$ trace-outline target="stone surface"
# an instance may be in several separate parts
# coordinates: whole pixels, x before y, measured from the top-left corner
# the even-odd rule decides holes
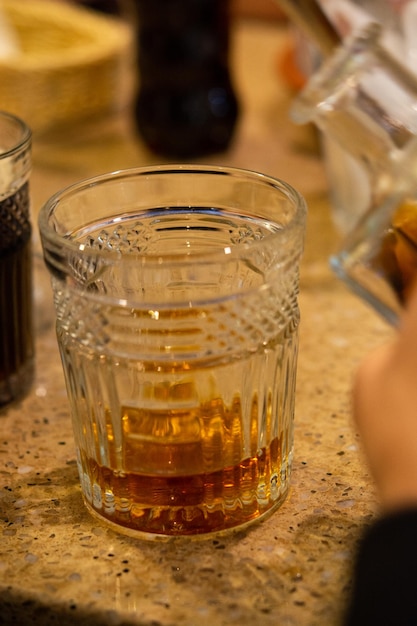
[[[359,452],[357,437],[351,424],[349,390],[354,369],[363,354],[389,337],[393,331],[330,274],[327,258],[340,240],[332,224],[323,167],[311,128],[296,129],[287,119],[291,96],[276,70],[281,52],[287,47],[288,35],[278,23],[244,22],[236,24],[233,54],[236,83],[243,109],[235,142],[227,153],[205,160],[263,171],[284,179],[299,188],[309,203],[309,222],[302,270],[300,303],[302,316],[296,411],[295,454],[291,493],[282,507],[269,518],[247,531],[208,539],[147,542],[120,535],[91,517],[83,505],[78,481],[68,405],[54,333],[48,279],[40,261],[36,265],[37,339],[37,375],[32,391],[24,400],[0,413],[0,624],[147,626],[251,626],[255,624],[289,626],[336,626],[350,589],[350,567],[359,535],[378,510],[371,480]],[[125,124],[110,124],[90,135],[78,130],[53,139],[35,140],[32,190],[35,220],[38,207],[54,191],[81,178],[113,169],[156,162],[157,158],[147,153]]]

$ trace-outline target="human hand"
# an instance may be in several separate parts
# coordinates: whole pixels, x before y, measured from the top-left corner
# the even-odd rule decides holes
[[[353,408],[354,418],[360,434],[364,451],[381,496],[382,505],[388,511],[417,505],[417,288],[415,287],[407,306],[397,337],[389,344],[371,353],[361,364],[356,375],[353,391]]]

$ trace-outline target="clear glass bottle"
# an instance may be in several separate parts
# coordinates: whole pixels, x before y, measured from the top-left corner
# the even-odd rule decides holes
[[[417,270],[417,237],[414,251],[409,224],[417,221],[417,204],[411,199],[417,195],[417,79],[409,70],[388,53],[381,43],[381,26],[371,24],[337,50],[314,76],[295,102],[292,111],[293,119],[299,123],[314,122],[324,133],[342,146],[364,167],[369,180],[370,194],[369,207],[343,245],[343,249],[332,258],[331,264],[336,273],[390,322],[395,324],[406,295],[414,257]],[[407,278],[404,274],[404,263],[399,259],[398,249],[407,245]],[[397,233],[397,221],[408,223],[405,233]]]

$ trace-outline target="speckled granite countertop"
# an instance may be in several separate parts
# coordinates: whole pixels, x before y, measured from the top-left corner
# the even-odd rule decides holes
[[[165,543],[147,543],[119,535],[94,520],[84,508],[79,487],[67,400],[53,329],[48,282],[41,264],[36,267],[37,328],[37,378],[29,396],[0,414],[0,624],[144,626],[269,626],[336,626],[349,589],[350,567],[357,539],[364,526],[371,521],[377,508],[372,485],[359,453],[350,421],[349,390],[352,373],[363,353],[389,336],[392,331],[339,283],[328,270],[327,258],[339,239],[332,225],[323,166],[314,147],[314,135],[309,128],[293,128],[287,117],[290,95],[277,74],[277,60],[288,39],[278,23],[237,22],[233,58],[237,87],[242,103],[242,116],[235,143],[227,154],[209,160],[259,170],[285,179],[303,192],[310,206],[306,251],[303,262],[300,300],[302,316],[296,415],[296,448],[291,492],[285,504],[271,517],[244,533],[198,541],[176,540]],[[34,221],[38,207],[51,193],[71,182],[95,173],[157,161],[133,138],[124,124],[117,121],[90,135],[76,131],[50,141],[35,142],[33,181]]]

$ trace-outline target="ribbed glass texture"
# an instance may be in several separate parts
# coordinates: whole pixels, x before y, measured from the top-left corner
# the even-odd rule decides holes
[[[127,202],[122,192],[131,173],[95,181],[95,185],[108,185],[110,198],[118,185],[120,201],[102,220],[95,215],[66,231],[61,249],[56,246],[56,225],[64,231],[64,213],[56,219],[54,231],[45,235],[47,206],[40,220],[46,258],[51,270],[57,315],[57,332],[72,410],[81,481],[88,508],[127,531],[152,535],[195,535],[243,525],[276,508],[287,494],[291,464],[299,314],[297,301],[299,260],[302,248],[305,208],[298,194],[276,180],[235,170],[197,168],[184,171],[160,170],[152,181],[153,194],[148,194],[146,207],[140,207],[148,184],[138,171],[133,177],[139,202]],[[69,220],[80,210],[87,216],[87,186],[81,204],[75,207]],[[267,201],[266,185],[271,197],[267,210],[259,204],[259,195]],[[177,177],[181,179],[182,194],[178,192]],[[60,198],[52,201],[59,208]]]

